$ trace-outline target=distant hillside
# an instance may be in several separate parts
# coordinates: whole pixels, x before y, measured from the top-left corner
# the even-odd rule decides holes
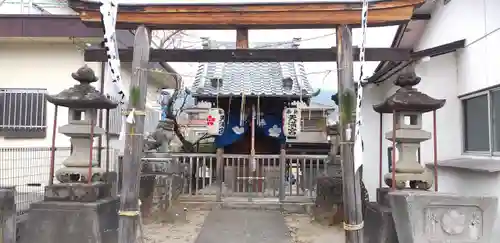
[[[331,99],[332,95],[336,93],[336,91],[326,90],[321,90],[321,92],[315,97],[313,97],[311,101],[315,103],[323,104],[324,105],[335,105],[334,103]]]

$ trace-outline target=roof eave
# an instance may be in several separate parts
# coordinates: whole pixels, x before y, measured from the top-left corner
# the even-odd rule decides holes
[[[425,57],[434,57],[450,53],[465,47],[466,39],[456,41],[452,42],[438,46],[426,49],[412,53],[412,59],[408,61],[404,61],[390,64],[384,68],[379,73],[372,76],[373,79],[371,83],[380,83],[398,74],[408,66]]]
[[[432,16],[431,13],[434,9],[436,5],[436,3],[432,1],[426,1],[419,6],[414,12],[413,16],[411,20],[405,23],[399,25],[393,40],[391,44],[391,48],[396,48],[400,47],[401,42],[405,35],[408,25],[413,21],[426,21],[430,20]],[[381,80],[381,77],[386,76],[387,73],[402,64],[409,63],[404,61],[400,62],[384,61],[380,61],[376,68],[373,75],[367,79],[367,83],[379,83],[384,81],[385,79]],[[407,66],[405,64],[403,68]],[[418,37],[421,38],[421,36]]]

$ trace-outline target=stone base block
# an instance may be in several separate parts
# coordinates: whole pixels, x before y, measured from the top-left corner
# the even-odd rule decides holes
[[[391,188],[377,188],[376,191],[376,202],[381,205],[388,207],[390,207],[390,204],[388,195],[391,190]]]
[[[86,183],[90,180],[92,182],[101,182],[105,180],[103,178],[105,173],[105,169],[97,167],[92,167],[92,174],[89,179],[89,174],[88,167],[64,167],[56,170],[55,176],[58,181],[62,183],[72,183],[77,182],[82,183]],[[70,164],[64,166],[70,166]]]
[[[488,243],[492,241],[491,237],[492,229],[497,213],[498,199],[494,197],[480,197],[464,196],[435,192],[412,190],[390,192],[389,197],[390,201],[399,242],[406,243],[439,243],[446,242],[469,243]]]
[[[44,201],[62,201],[85,202],[93,202],[111,196],[111,185],[104,183],[95,183],[91,184],[81,183],[64,183],[60,184],[56,184],[49,186],[45,187]]]
[[[112,197],[116,197],[119,191],[118,184],[118,173],[116,172],[110,172],[112,171],[105,173],[103,179],[105,183],[110,185],[110,194]]]
[[[365,225],[364,230],[365,238],[365,242],[370,243],[398,243],[397,235],[394,224],[390,207],[382,205],[378,203],[374,202],[367,202],[365,210]]]
[[[16,243],[16,210],[15,199],[16,191],[14,187],[0,187],[0,242],[5,243]]]
[[[317,178],[317,192],[315,201],[315,205],[313,209],[313,216],[315,221],[323,225],[335,225],[341,223],[344,219],[342,199],[342,179],[333,177],[326,176],[322,176]]]
[[[4,214],[17,211],[16,210],[15,203],[15,196],[16,192],[15,187],[0,187],[0,220]]]
[[[57,242],[64,243],[117,243],[119,199],[108,198],[99,200],[95,202],[75,202],[45,201],[31,204],[31,208],[26,223],[26,229],[20,239],[20,243],[53,243]]]

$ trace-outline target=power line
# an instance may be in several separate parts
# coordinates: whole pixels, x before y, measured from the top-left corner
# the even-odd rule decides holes
[[[316,40],[319,39],[324,38],[335,35],[335,31],[331,33],[323,34],[323,35],[306,38],[302,38],[290,41],[284,41],[269,43],[264,44],[253,47],[252,49],[258,49],[272,47],[276,47],[289,44],[302,43],[308,41]],[[207,38],[187,33],[182,33],[182,35],[188,36],[194,38],[201,38],[199,39]],[[196,41],[192,41],[182,40],[182,42],[193,43],[203,43],[203,40]],[[227,41],[222,41],[220,40],[208,39],[215,42],[229,42]]]
[[[294,41],[290,41],[273,43],[266,44],[259,46],[253,47],[256,49],[271,47],[275,47],[289,44],[300,43],[313,40],[319,39],[335,35],[335,32],[331,33],[330,33],[318,36],[302,39],[298,39]]]

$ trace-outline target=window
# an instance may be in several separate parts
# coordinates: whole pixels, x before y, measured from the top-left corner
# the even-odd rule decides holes
[[[118,136],[121,131],[123,123],[123,111],[127,110],[127,104],[119,104],[116,109],[109,109],[109,131],[110,135]],[[160,119],[160,111],[153,108],[146,108],[146,113],[144,123],[144,133],[151,133],[155,131],[157,127],[158,123]],[[116,102],[117,102],[117,99],[108,96],[108,98]]]
[[[313,132],[324,131],[324,130],[326,126],[326,118],[324,112],[320,111],[312,111],[306,110],[301,113],[301,120],[302,118],[301,125],[301,131],[304,132]]]
[[[160,111],[150,108],[146,108],[145,127],[145,132],[149,132],[151,133],[155,131],[159,122],[160,118]]]
[[[464,134],[464,148],[466,152],[482,152],[491,153],[500,152],[500,90],[493,90],[462,100],[463,112]]]
[[[500,90],[496,90],[496,91],[491,92],[491,101],[492,123],[493,141],[494,151],[500,151]]]
[[[46,94],[46,89],[0,89],[0,136],[3,136],[7,138],[46,138],[47,125],[46,118],[47,113],[46,109],[47,105]]]
[[[109,120],[109,131],[110,135],[114,135],[117,136],[120,134],[123,122],[123,116],[122,111],[126,109],[127,105],[128,104],[120,104],[114,109],[110,109],[108,114]],[[116,102],[118,100],[112,97],[108,96],[108,98]],[[107,117],[103,118],[106,119],[106,118]]]
[[[189,113],[188,118],[190,120],[206,120],[206,119],[208,115],[208,113],[206,112],[192,112],[194,113]]]

